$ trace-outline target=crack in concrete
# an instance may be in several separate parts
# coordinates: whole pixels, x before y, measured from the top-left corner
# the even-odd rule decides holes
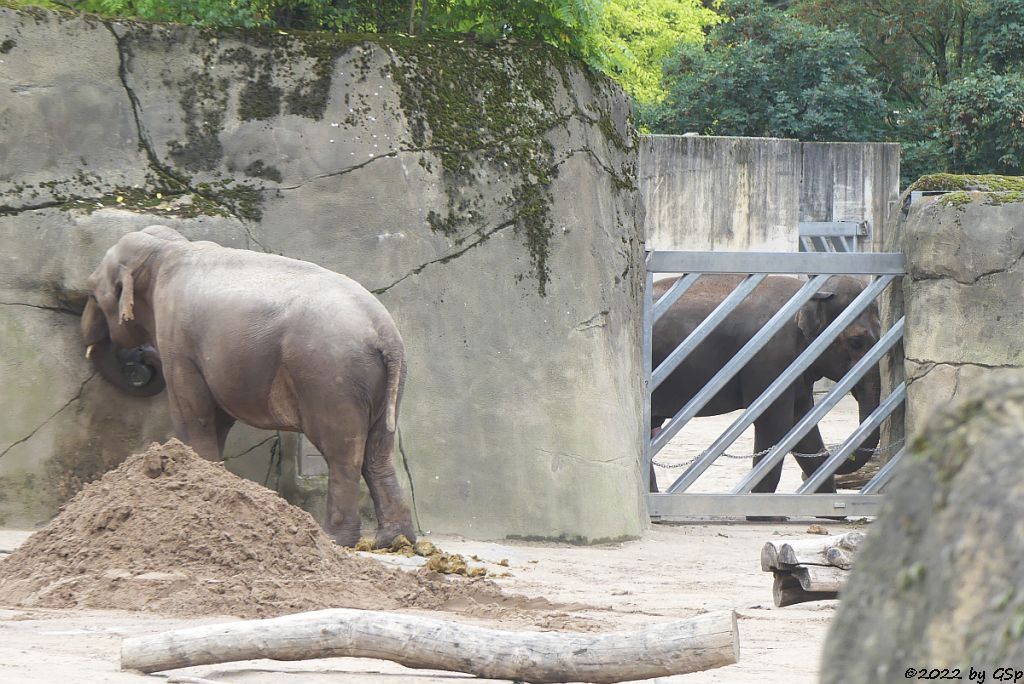
[[[954,369],[956,381],[954,388],[954,393],[958,390],[960,383],[960,370],[967,367],[980,368],[988,370],[1015,370],[1024,368],[1020,365],[996,365],[973,362],[958,362],[928,361],[906,357],[904,361],[908,361],[918,366],[915,373],[906,372],[906,382],[908,386],[924,379],[938,367],[943,366]]]
[[[242,452],[231,456],[224,457],[222,462],[225,463],[242,457],[250,453],[260,447],[277,438],[278,434],[274,434],[261,441]]]
[[[81,384],[74,396],[35,428],[26,436],[12,443],[0,453],[0,458],[2,458],[13,449],[17,446],[28,441],[40,430],[58,415],[80,398],[87,383],[91,381],[96,375],[96,371],[93,371]]]
[[[407,476],[409,484],[411,501],[410,504],[411,512],[418,532],[422,534],[422,528],[419,520],[413,479],[408,465],[409,461],[405,454],[401,436],[401,431],[399,427],[396,430],[396,443],[398,451],[401,455],[403,468]]]
[[[338,177],[354,172],[383,159],[394,158],[401,154],[452,152],[462,155],[466,155],[484,152],[509,141],[514,140],[516,136],[511,136],[504,138],[497,138],[486,145],[475,147],[454,149],[446,146],[404,147],[378,154],[372,158],[360,163],[334,171],[318,174],[304,179],[293,185],[277,187],[278,191],[289,191],[298,189],[310,182],[327,178]],[[562,117],[552,122],[546,130],[550,131],[556,126],[565,122],[570,117]],[[556,168],[561,162],[551,167]]]
[[[39,211],[59,207],[64,205],[66,201],[54,200],[32,205],[25,205],[20,207],[16,207],[12,205],[0,205],[0,216],[10,216],[33,211]]]
[[[606,459],[600,459],[588,458],[582,455],[571,452],[551,450],[538,447],[535,451],[548,455],[558,457],[564,457],[577,462],[589,464],[610,464],[623,462],[629,459],[623,456],[616,456]]]
[[[951,280],[959,284],[968,286],[977,284],[981,279],[1010,271],[1017,267],[1024,258],[1024,250],[1005,266],[993,269],[982,273],[971,280],[964,280],[952,274],[943,275],[937,274],[928,274],[920,276],[912,276],[912,281],[917,282],[943,280]]]
[[[610,312],[609,310],[602,310],[573,327],[575,331],[580,332],[590,329],[602,327],[607,327],[608,323],[607,319]]]
[[[459,250],[426,262],[416,267],[390,284],[370,291],[375,295],[379,295],[389,290],[411,276],[417,275],[431,265],[439,263],[447,263],[457,258],[486,241],[492,236],[502,230],[515,225],[518,218],[505,222],[486,232],[478,230],[456,241],[455,246],[461,245],[474,236],[478,236],[480,238]]]
[[[488,232],[475,231],[469,235],[455,241],[455,246],[459,246],[474,236],[479,236],[479,239],[460,250],[422,264],[389,285],[371,290],[373,294],[378,295],[387,291],[413,275],[417,275],[430,265],[438,263],[446,263],[456,258],[485,241],[498,232],[516,224],[519,218],[518,216],[499,225]],[[611,172],[588,146],[568,150],[567,154],[560,160],[551,165],[550,170],[554,171],[576,154],[583,153],[591,155],[600,166],[613,176]]]
[[[19,302],[0,302],[0,306],[18,306],[38,309],[71,315],[77,317],[81,316],[81,313],[74,310],[56,306],[38,305]]]
[[[222,202],[220,198],[214,194],[206,193],[191,185],[188,178],[177,173],[170,167],[162,163],[146,133],[141,116],[142,102],[129,84],[128,69],[129,52],[122,38],[108,21],[101,22],[114,38],[119,58],[118,76],[130,102],[140,144],[148,160],[150,166],[158,175],[168,179],[187,189],[189,193],[196,195],[219,206],[240,223],[248,239],[266,253],[271,253],[254,235],[244,219],[235,212],[232,207]]]

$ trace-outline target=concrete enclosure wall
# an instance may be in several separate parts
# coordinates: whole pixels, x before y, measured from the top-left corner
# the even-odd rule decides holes
[[[740,251],[797,251],[800,221],[868,220],[877,234],[899,193],[899,145],[876,143],[807,143],[779,139],[658,135],[641,137],[639,182],[646,208],[645,226],[648,249]],[[859,246],[863,251],[871,247],[866,241]]]
[[[378,295],[394,316],[405,340],[409,373],[400,421],[398,464],[422,529],[493,538],[515,535],[593,540],[638,535],[643,523],[639,470],[641,407],[639,332],[642,234],[635,186],[636,140],[627,100],[617,88],[543,47],[494,48],[383,37],[373,42],[335,37],[201,32],[179,27],[138,25],[63,14],[0,8],[0,241],[0,406],[0,523],[25,525],[45,520],[68,495],[146,443],[169,435],[164,396],[132,400],[107,387],[84,360],[77,329],[88,274],[120,235],[160,221],[193,238],[305,259],[350,276]],[[296,439],[238,427],[227,445],[229,468],[281,487],[315,511],[318,482],[294,479],[294,460],[272,461],[273,445],[293,452]]]
[[[887,228],[885,248],[905,252],[908,272],[901,289],[884,313],[892,321],[902,314],[906,316],[904,369],[895,369],[889,383],[906,378],[909,387],[906,409],[906,434],[913,437],[935,409],[951,402],[970,381],[994,380],[997,376],[1024,367],[1024,200],[1021,191],[961,192],[922,198],[896,215]]]

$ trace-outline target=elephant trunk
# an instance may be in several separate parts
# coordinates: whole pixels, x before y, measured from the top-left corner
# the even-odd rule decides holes
[[[880,402],[880,375],[877,363],[854,388],[853,393],[858,402],[859,421],[861,425],[877,408]],[[874,454],[879,442],[880,434],[879,429],[875,428],[851,457],[844,461],[837,471],[837,474],[847,474],[857,471],[867,463]]]
[[[146,346],[129,349],[123,349],[114,344],[109,335],[109,329],[102,311],[91,297],[82,315],[81,329],[86,348],[86,356],[100,375],[108,382],[127,394],[138,397],[146,397],[156,395],[164,389],[165,383],[159,358],[152,347]]]

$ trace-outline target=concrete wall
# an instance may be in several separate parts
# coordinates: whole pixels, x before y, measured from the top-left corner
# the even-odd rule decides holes
[[[802,180],[800,192],[800,221],[819,221],[824,222],[846,220],[869,221],[872,238],[863,239],[858,247],[862,251],[878,251],[881,243],[877,241],[892,206],[896,204],[899,194],[900,160],[900,145],[893,143],[802,143]]]
[[[645,227],[648,249],[792,251],[796,249],[801,167],[800,145],[798,141],[754,138],[654,135],[641,138],[639,185],[644,198],[646,212]]]
[[[986,192],[974,191],[927,197],[905,207],[888,226],[885,248],[905,252],[908,272],[900,290],[882,313],[891,321],[905,312],[906,322],[904,345],[906,361],[903,369],[895,369],[889,382],[898,382],[904,375],[909,386],[906,413],[906,434],[914,436],[934,410],[956,398],[967,383],[981,379],[994,380],[998,375],[1024,367],[1024,203],[1020,191]]]
[[[86,296],[85,278],[121,234],[159,221],[195,238],[304,259],[347,274],[376,293],[393,314],[405,339],[409,374],[400,422],[399,462],[421,529],[491,538],[515,535],[593,540],[636,535],[644,524],[638,464],[641,432],[639,328],[642,235],[633,177],[637,153],[628,102],[619,90],[543,48],[504,49],[390,38],[367,42],[336,37],[200,32],[177,27],[125,24],[44,12],[0,8],[0,141],[0,348],[0,524],[29,525],[46,519],[69,494],[145,443],[168,435],[164,396],[130,400],[108,388],[83,359],[76,325]],[[290,457],[270,463],[274,434],[236,427],[228,446],[230,468],[285,490],[315,512],[320,503],[317,480],[294,480],[296,438],[281,441]]]
[[[640,186],[645,200],[647,245],[649,249],[744,251],[795,251],[798,247],[798,223],[804,221],[868,220],[877,233],[899,194],[899,146],[895,144],[861,143],[807,143],[778,139],[659,135],[642,137],[640,149]],[[867,250],[873,246],[865,240],[860,249]]]

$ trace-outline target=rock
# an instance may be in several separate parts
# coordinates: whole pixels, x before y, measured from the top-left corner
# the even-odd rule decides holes
[[[969,667],[987,670],[1024,663],[1024,514],[1024,371],[1009,371],[1002,377],[975,384],[956,402],[931,417],[890,487],[882,511],[862,546],[826,642],[822,682],[826,684],[904,681],[906,668],[961,668],[965,678]]]

